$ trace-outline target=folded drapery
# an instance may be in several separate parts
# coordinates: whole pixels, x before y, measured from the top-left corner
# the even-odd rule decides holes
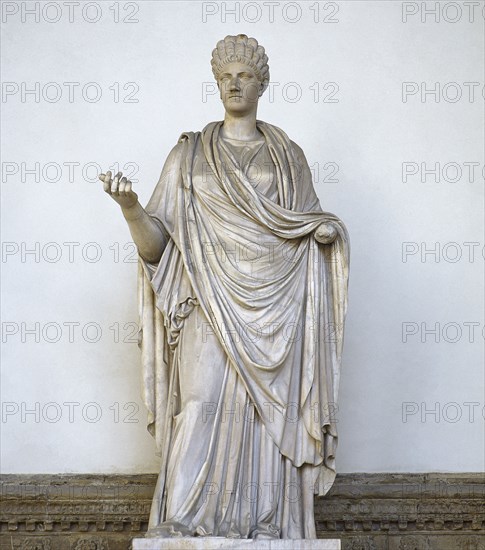
[[[310,169],[300,148],[276,127],[258,120],[257,127],[264,139],[236,146],[220,136],[221,122],[211,123],[200,133],[184,133],[167,159],[158,184],[146,208],[170,238],[158,265],[140,259],[139,294],[144,397],[149,416],[149,426],[163,461],[150,521],[151,529],[168,519],[202,533],[249,537],[248,529],[278,524],[275,518],[287,513],[280,506],[270,520],[256,518],[254,526],[237,527],[235,504],[217,526],[205,524],[201,511],[207,503],[207,483],[224,483],[207,465],[210,457],[219,456],[224,448],[229,454],[234,446],[235,418],[221,427],[220,407],[254,407],[256,421],[244,418],[244,426],[253,423],[251,436],[241,434],[241,453],[249,445],[258,449],[258,460],[280,461],[267,480],[291,479],[300,472],[311,487],[308,493],[325,494],[334,482],[337,434],[335,418],[346,304],[349,257],[349,243],[346,229],[336,216],[322,211],[313,187]],[[172,451],[179,453],[180,469],[186,459],[196,474],[198,489],[187,492],[183,506],[171,506],[171,479],[175,483]],[[187,397],[186,386],[196,395],[193,377],[202,386],[210,383],[216,391],[210,414],[202,401],[191,415],[185,411],[195,402]],[[192,455],[194,443],[184,423],[197,423],[206,412],[211,418],[200,427],[211,441],[198,459]],[[323,246],[312,237],[317,226],[330,220],[339,231],[335,242]],[[183,339],[184,323],[194,315],[193,310],[200,308],[198,327],[190,323],[191,339]],[[238,472],[231,472],[231,482],[252,479],[241,464]],[[311,526],[302,533],[285,533],[288,538],[311,538]],[[204,367],[210,359],[213,346],[214,366]],[[184,357],[193,358],[189,371]],[[254,468],[254,461],[248,460],[247,468]],[[204,354],[206,363],[196,359]]]

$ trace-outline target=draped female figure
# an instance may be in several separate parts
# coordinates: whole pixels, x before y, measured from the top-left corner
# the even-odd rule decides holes
[[[241,538],[316,538],[313,505],[314,494],[325,495],[335,479],[336,422],[335,417],[347,297],[349,242],[345,227],[337,217],[322,210],[312,182],[312,175],[302,151],[280,128],[256,119],[257,103],[269,81],[268,58],[256,40],[240,34],[220,41],[213,53],[212,65],[226,112],[224,121],[210,123],[200,132],[184,132],[169,155],[148,205],[143,210],[125,177],[102,176],[107,192],[120,203],[140,254],[139,277],[140,338],[144,399],[149,415],[148,431],[154,436],[162,462],[151,510],[148,536],[219,536]]]

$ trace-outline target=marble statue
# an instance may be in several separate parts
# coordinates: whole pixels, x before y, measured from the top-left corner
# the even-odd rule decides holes
[[[150,201],[143,209],[129,180],[121,174],[100,174],[105,190],[120,206],[139,252],[139,297],[144,398],[149,414],[149,431],[154,437],[162,461],[149,521],[148,537],[221,537],[241,539],[311,539],[316,537],[313,508],[314,494],[325,495],[335,479],[336,424],[334,412],[337,399],[344,319],[346,310],[350,242],[345,227],[337,217],[322,210],[303,151],[280,128],[256,119],[258,102],[269,82],[268,56],[256,40],[241,34],[221,39],[212,53],[212,67],[225,111],[224,120],[208,124],[201,132],[184,132],[168,156]]]

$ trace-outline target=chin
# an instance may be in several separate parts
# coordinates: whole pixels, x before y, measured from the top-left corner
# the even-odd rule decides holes
[[[249,104],[245,102],[228,101],[224,104],[226,112],[229,114],[240,115],[245,115],[250,114],[253,110],[254,105],[251,103]]]
[[[226,109],[226,113],[231,116],[235,118],[241,118],[251,114],[254,111],[248,110],[244,110],[238,111],[231,109]]]

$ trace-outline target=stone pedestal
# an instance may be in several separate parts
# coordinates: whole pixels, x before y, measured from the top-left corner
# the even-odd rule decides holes
[[[179,538],[141,538],[133,539],[132,544],[132,550],[341,550],[341,544],[339,539],[302,539],[298,540],[290,539],[257,540],[251,539],[232,539],[220,537],[183,537]]]

